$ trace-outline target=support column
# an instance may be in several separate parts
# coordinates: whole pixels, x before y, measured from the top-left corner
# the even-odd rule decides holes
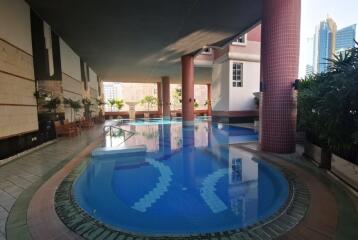
[[[301,0],[265,0],[263,4],[262,31],[261,60],[261,76],[263,96],[261,101],[262,107],[260,115],[261,121],[260,141],[262,150],[278,153],[291,153],[295,151],[296,115],[297,115],[296,104],[296,97],[292,85],[298,75],[300,36],[300,24]]]
[[[207,102],[208,116],[211,116],[212,115],[212,111],[211,98],[211,84],[207,84]]]
[[[170,80],[168,76],[163,76],[162,79],[162,87],[163,105],[163,119],[170,119]]]
[[[163,106],[162,95],[162,86],[161,82],[157,82],[157,91],[158,107],[158,112],[161,117],[162,117]]]
[[[191,55],[185,55],[181,57],[182,69],[182,109],[183,125],[185,126],[189,126],[194,124],[194,57]]]

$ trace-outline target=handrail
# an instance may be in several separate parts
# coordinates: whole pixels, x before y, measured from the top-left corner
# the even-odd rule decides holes
[[[124,138],[123,142],[119,143],[121,144],[128,140],[128,139],[134,135],[135,135],[135,133],[131,131],[125,130],[122,128],[116,125],[105,125],[103,128],[104,133],[107,134],[109,132],[110,140],[110,144],[112,148],[112,141],[113,133],[112,135],[113,130],[112,129],[114,128],[120,130],[120,131],[125,133],[125,132],[129,133],[129,136],[126,137],[126,134],[124,134]],[[109,131],[107,131],[106,132],[106,128],[109,128]]]

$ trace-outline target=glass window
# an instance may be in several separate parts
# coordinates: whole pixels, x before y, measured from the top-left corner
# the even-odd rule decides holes
[[[233,63],[232,76],[233,83],[233,87],[242,87],[243,85],[242,76],[242,72],[243,64],[241,63]]]

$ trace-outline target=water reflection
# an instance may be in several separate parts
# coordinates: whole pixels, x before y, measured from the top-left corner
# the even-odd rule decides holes
[[[232,141],[255,139],[255,133],[247,129],[230,127],[226,125],[219,126],[208,122],[201,122],[192,127],[184,127],[180,124],[127,125],[122,127],[137,133],[125,142],[124,146],[146,145],[148,152],[105,157],[93,158],[90,165],[77,181],[75,195],[81,206],[89,213],[108,224],[132,231],[147,233],[184,233],[213,232],[242,227],[253,223],[272,214],[281,207],[288,194],[287,186],[280,174],[257,161],[251,154],[229,146]]]

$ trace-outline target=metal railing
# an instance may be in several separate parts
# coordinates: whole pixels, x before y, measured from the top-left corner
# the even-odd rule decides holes
[[[103,127],[103,132],[104,130],[105,135],[109,135],[110,143],[110,147],[113,147],[113,137],[114,137],[118,138],[123,137],[123,140],[115,145],[118,146],[125,142],[126,141],[136,133],[122,129],[120,126],[114,125],[107,125]]]

